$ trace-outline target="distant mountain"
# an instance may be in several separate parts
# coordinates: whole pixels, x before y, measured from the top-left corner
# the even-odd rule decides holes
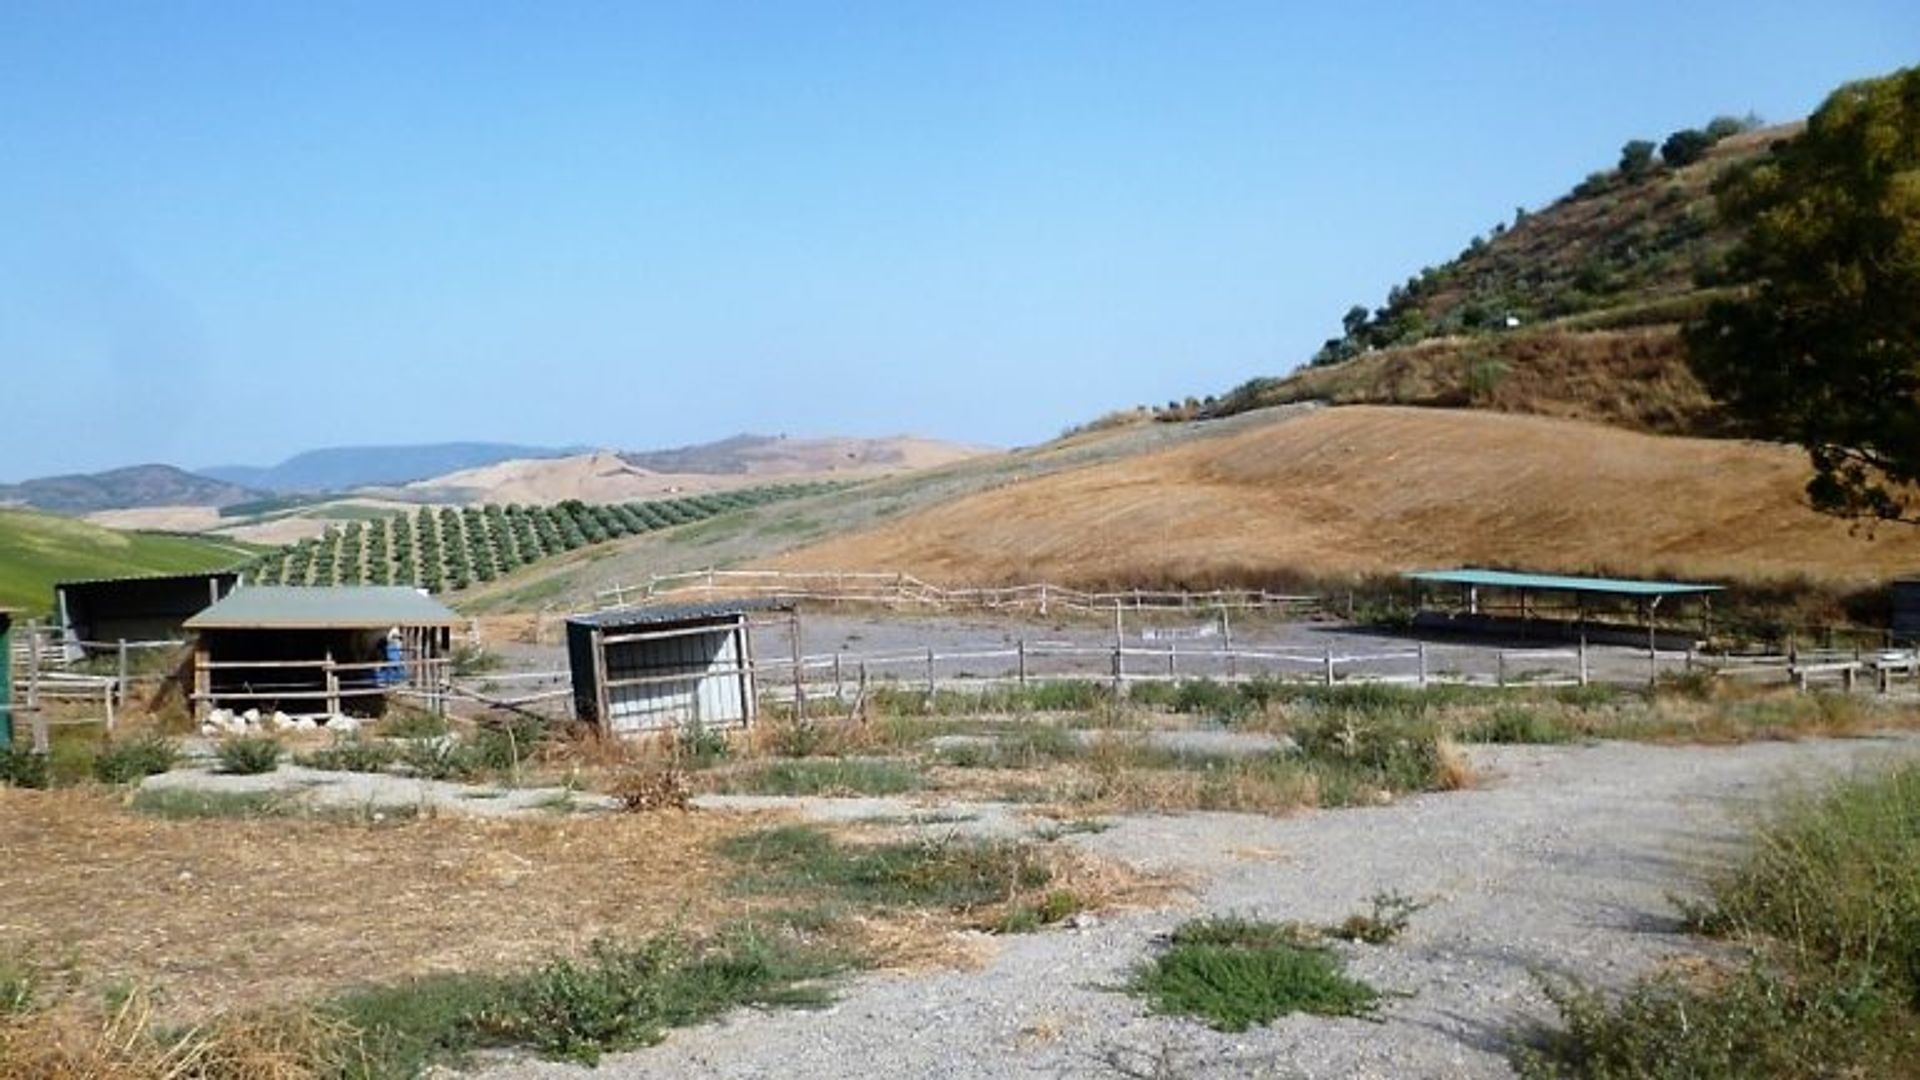
[[[368,486],[397,485],[510,460],[551,458],[579,452],[579,448],[546,448],[494,443],[460,442],[436,444],[329,448],[302,453],[271,467],[219,466],[200,470],[204,475],[253,488],[279,493],[346,491]]]
[[[81,514],[109,510],[165,506],[226,506],[256,498],[260,493],[234,482],[191,473],[172,466],[151,463],[92,474],[74,474],[30,480],[14,485],[0,485],[0,505],[21,506],[68,514]]]

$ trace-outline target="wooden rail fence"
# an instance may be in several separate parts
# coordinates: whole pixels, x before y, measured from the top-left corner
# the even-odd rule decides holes
[[[1264,610],[1305,616],[1321,609],[1320,597],[1245,590],[1194,592],[1137,589],[1111,592],[1089,592],[1046,583],[999,587],[942,587],[903,573],[849,572],[798,572],[710,569],[699,571],[651,576],[643,583],[617,585],[595,593],[596,605],[603,609],[660,601],[725,598],[878,605],[896,608],[1007,610],[1026,610],[1045,615],[1050,612],[1106,613],[1115,610]]]

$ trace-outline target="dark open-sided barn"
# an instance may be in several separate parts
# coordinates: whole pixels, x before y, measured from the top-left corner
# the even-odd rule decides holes
[[[756,709],[752,632],[756,613],[781,612],[783,625],[791,625],[791,609],[752,601],[727,604],[666,605],[616,610],[568,619],[569,656],[577,716],[616,736],[670,730],[696,724],[705,727],[746,726],[754,720]]]
[[[185,623],[195,635],[195,704],[197,717],[214,708],[279,710],[293,716],[381,716],[393,692],[406,690],[437,708],[450,668],[451,631],[460,621],[453,612],[420,591],[406,587],[243,587]]]
[[[56,604],[68,657],[74,659],[112,649],[118,641],[143,642],[184,639],[184,623],[231,593],[240,580],[237,571],[62,582],[55,587]]]
[[[1402,576],[1416,584],[1415,625],[1424,630],[1530,638],[1558,638],[1687,649],[1710,630],[1710,599],[1722,586],[1698,583],[1591,577],[1466,568],[1450,570],[1411,572]],[[1683,621],[1677,605],[1697,600],[1691,619]],[[1451,594],[1455,603],[1443,602]]]
[[[1896,641],[1903,643],[1920,642],[1920,577],[1893,581],[1890,587],[1891,611],[1891,631]]]

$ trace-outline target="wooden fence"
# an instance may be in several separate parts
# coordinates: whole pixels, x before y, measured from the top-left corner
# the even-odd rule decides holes
[[[1138,589],[1113,592],[1089,592],[1046,583],[1002,587],[952,588],[932,584],[905,573],[845,572],[798,572],[709,569],[690,572],[649,576],[645,582],[615,586],[595,593],[596,605],[603,609],[662,601],[752,599],[840,604],[868,604],[898,609],[1030,611],[1042,615],[1052,612],[1105,613],[1117,610],[1259,610],[1306,616],[1321,609],[1320,597],[1247,590],[1188,592]]]

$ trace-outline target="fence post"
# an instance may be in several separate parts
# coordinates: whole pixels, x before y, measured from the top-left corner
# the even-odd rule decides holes
[[[1418,641],[1417,646],[1418,668],[1418,687],[1423,690],[1428,687],[1428,668],[1427,645],[1424,641]]]
[[[118,683],[119,705],[123,711],[126,707],[128,699],[127,690],[129,675],[129,655],[128,642],[123,638],[118,641]]]
[[[334,669],[334,661],[330,650],[325,653],[323,670],[328,713],[330,717],[340,714],[339,682],[337,673]]]
[[[936,690],[935,673],[935,665],[936,659],[934,650],[931,646],[927,648],[926,659],[926,695],[929,706],[933,702]]]
[[[1325,646],[1324,657],[1324,682],[1327,687],[1332,687],[1335,682],[1335,664],[1333,647],[1330,643]]]
[[[1177,677],[1176,667],[1177,649],[1177,642],[1170,641],[1167,657],[1167,672],[1169,679],[1173,679]]]
[[[1116,699],[1124,695],[1124,663],[1122,647],[1116,644],[1113,650],[1112,659],[1112,674],[1114,695]]]
[[[1589,671],[1587,638],[1584,628],[1580,634],[1578,644],[1578,681],[1580,686],[1587,686],[1589,682]]]
[[[1226,656],[1226,671],[1228,680],[1232,682],[1237,676],[1237,666],[1232,634],[1232,630],[1228,608],[1223,604],[1220,611],[1223,645]]]
[[[33,752],[44,756],[50,752],[50,739],[49,724],[44,712],[36,708],[30,710],[31,735]]]
[[[1507,667],[1506,650],[1499,650],[1496,655],[1496,687],[1505,688],[1507,681],[1506,669]]]
[[[1028,675],[1026,649],[1024,638],[1020,638],[1016,643],[1017,659],[1017,679],[1020,686],[1025,687]]]
[[[26,707],[30,710],[37,710],[39,706],[39,685],[40,663],[39,622],[35,619],[28,622],[27,629],[28,654],[27,675],[27,696]]]
[[[865,660],[859,662],[857,673],[858,684],[857,699],[857,717],[864,724],[867,715],[868,673]]]
[[[794,692],[794,709],[793,718],[796,723],[803,723],[807,718],[805,684],[804,657],[798,611],[796,607],[789,615],[788,625]],[[709,584],[712,580],[712,569],[708,569]]]
[[[1658,665],[1657,631],[1651,622],[1649,622],[1648,631],[1649,659],[1649,686],[1656,686],[1659,672]]]
[[[836,701],[843,698],[844,692],[842,657],[841,653],[835,652],[833,659],[833,676]]]
[[[105,713],[105,729],[110,736],[116,725],[116,715],[114,705],[114,686],[110,683],[102,686],[103,696],[103,705]]]

